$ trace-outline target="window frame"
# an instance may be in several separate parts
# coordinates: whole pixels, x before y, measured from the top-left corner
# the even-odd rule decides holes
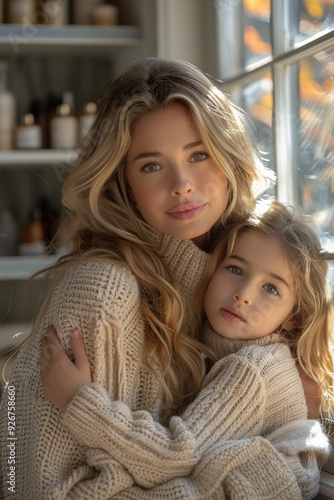
[[[222,82],[222,89],[232,97],[243,87],[253,82],[266,72],[271,72],[273,83],[273,114],[272,118],[273,146],[272,167],[275,171],[277,176],[276,196],[278,200],[293,205],[298,204],[298,144],[296,140],[296,119],[295,108],[296,104],[293,100],[291,90],[298,82],[294,64],[334,46],[334,26],[330,26],[315,35],[296,41],[296,17],[299,6],[297,0],[271,0],[270,5],[271,10],[270,19],[270,37],[272,52],[269,57],[265,57],[260,61],[241,68],[244,48],[240,34],[243,27],[240,21],[240,11],[244,5],[242,0],[213,0],[216,44],[215,50],[217,63],[216,74]],[[319,498],[334,498],[334,454],[332,454],[322,474]],[[334,253],[325,252],[321,255],[329,264],[334,262]]]

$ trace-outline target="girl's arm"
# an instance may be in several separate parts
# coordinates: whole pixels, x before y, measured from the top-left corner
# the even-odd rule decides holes
[[[100,448],[119,462],[131,473],[137,484],[144,488],[153,488],[157,495],[156,486],[160,486],[164,492],[163,483],[170,483],[168,489],[178,476],[181,484],[187,485],[194,480],[194,470],[200,470],[209,463],[214,471],[214,463],[218,460],[219,465],[212,480],[224,488],[223,484],[228,476],[230,482],[237,479],[242,470],[245,475],[254,474],[253,465],[259,466],[263,457],[272,454],[272,463],[279,469],[285,469],[284,474],[290,474],[290,486],[294,473],[289,469],[299,468],[298,477],[301,487],[307,488],[309,479],[299,460],[299,453],[305,452],[307,457],[306,466],[313,462],[313,479],[315,472],[314,465],[316,461],[315,450],[306,446],[307,429],[304,439],[295,439],[294,452],[287,451],[287,441],[279,452],[266,440],[251,436],[258,436],[264,428],[263,423],[265,417],[270,419],[270,405],[266,404],[266,393],[263,379],[257,366],[247,363],[242,356],[232,355],[217,363],[207,378],[205,388],[181,417],[172,417],[168,430],[155,422],[149,413],[143,411],[131,412],[125,403],[111,401],[107,392],[98,384],[90,384],[82,387],[65,412],[64,421],[66,426],[79,442],[91,448]],[[281,385],[282,394],[289,399],[298,390],[290,384],[291,394],[284,394],[287,380],[282,380]],[[235,464],[225,468],[230,451],[235,457]],[[248,466],[241,469],[238,461],[242,456],[247,458]],[[281,366],[281,371],[290,379],[287,369],[295,371],[291,362],[289,367]],[[318,451],[326,444],[326,440],[319,440]],[[267,362],[263,360],[269,380],[272,378],[268,371]],[[279,415],[279,397],[274,404]],[[274,382],[276,389],[279,382],[275,377]],[[220,450],[217,457],[215,449]],[[303,421],[299,426],[303,428]]]
[[[190,498],[194,500],[208,500],[228,498],[232,500],[249,499],[292,500],[312,500],[318,492],[320,476],[318,458],[328,446],[324,445],[324,436],[320,425],[317,421],[304,420],[293,422],[284,426],[265,438],[259,437],[234,441],[220,441],[211,449],[207,453],[188,476],[183,478],[177,478],[149,490],[136,485],[121,493],[116,497],[120,500],[130,499],[137,500],[157,500],[155,499],[176,500],[183,498]]]
[[[100,448],[126,468],[141,486],[150,488],[176,477],[187,476],[206,450],[219,439],[241,438],[245,435],[256,435],[260,433],[265,405],[263,386],[258,370],[248,367],[243,358],[239,356],[221,361],[207,378],[208,384],[186,411],[183,417],[172,417],[167,429],[156,422],[148,411],[131,411],[126,403],[112,400],[109,393],[100,383],[87,383],[88,374],[82,341],[73,335],[72,344],[75,361],[71,362],[64,352],[54,332],[50,328],[45,352],[53,351],[53,359],[41,359],[43,389],[47,397],[60,408],[67,408],[64,414],[64,424],[74,437],[81,445],[91,448]],[[235,424],[235,411],[241,412],[242,418]],[[237,393],[231,390],[232,382],[237,388]],[[80,369],[83,374],[80,382]]]

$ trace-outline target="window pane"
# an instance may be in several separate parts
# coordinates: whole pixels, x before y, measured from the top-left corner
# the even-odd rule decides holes
[[[299,0],[299,29],[294,44],[295,45],[304,40],[322,31],[327,31],[334,28],[334,4],[333,0]]]
[[[272,105],[273,101],[272,96],[272,90],[273,86],[272,82],[271,73],[269,72],[256,79],[256,80],[242,88],[242,106],[250,117],[252,124],[252,128],[255,132],[256,137],[260,148],[261,154],[264,158],[268,167],[273,167],[272,162],[273,137],[272,134]]]
[[[300,202],[305,212],[311,215],[316,222],[325,245],[330,252],[334,250],[329,248],[331,239],[334,234],[334,210],[333,206],[334,198],[334,71],[333,48],[319,52],[315,56],[302,60],[299,67],[300,107],[300,133],[299,138],[300,144],[300,171],[299,182]]]
[[[245,67],[261,61],[271,55],[270,26],[270,0],[243,0],[244,10],[244,33],[245,59]]]
[[[272,117],[272,104],[273,106],[272,92],[273,86],[271,72],[261,74],[252,82],[247,85],[229,88],[228,93],[235,104],[244,109],[249,120],[249,129],[250,135],[254,137],[256,143],[259,147],[259,152],[265,166],[274,170],[273,160],[272,162],[273,148]],[[275,186],[271,186],[265,193],[274,196],[275,194]]]
[[[215,4],[219,26],[219,54],[220,78],[227,79],[240,75],[250,68],[253,64],[257,65],[271,58],[270,25],[270,0],[215,0]]]

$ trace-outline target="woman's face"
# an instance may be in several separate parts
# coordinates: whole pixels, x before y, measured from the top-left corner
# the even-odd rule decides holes
[[[139,211],[147,223],[160,232],[182,239],[192,239],[200,246],[207,232],[222,215],[226,208],[228,199],[227,177],[211,158],[192,127],[187,109],[180,105],[174,105],[164,110],[154,111],[139,119],[134,128],[131,145],[126,158],[126,172],[130,193]]]

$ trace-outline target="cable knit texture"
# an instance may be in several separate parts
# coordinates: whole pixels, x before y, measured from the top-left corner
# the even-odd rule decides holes
[[[8,460],[7,399],[5,393],[0,410],[1,474],[3,498],[37,500],[134,498],[157,499],[285,499],[312,498],[316,492],[319,475],[317,459],[327,451],[327,441],[315,421],[301,420],[294,429],[278,429],[266,439],[257,436],[260,431],[271,432],[264,425],[264,412],[270,411],[277,420],[276,428],[281,420],[273,402],[266,401],[263,384],[273,387],[278,382],[269,375],[268,365],[253,352],[245,359],[236,353],[228,369],[222,359],[207,376],[204,391],[182,417],[173,417],[168,428],[159,425],[168,410],[158,392],[156,380],[143,365],[142,356],[145,331],[140,306],[140,292],[136,280],[125,266],[111,262],[89,261],[76,266],[65,275],[54,291],[48,310],[37,331],[18,356],[10,382],[16,389],[15,493],[8,490]],[[62,343],[70,355],[70,333],[76,326],[82,333],[92,369],[93,383],[81,389],[65,413],[58,410],[44,398],[39,373],[40,340],[48,323],[54,323]],[[208,257],[190,242],[157,236],[161,254],[172,267],[179,281],[183,296],[190,300],[201,277]],[[232,419],[229,415],[233,405],[238,405],[239,411],[237,418]],[[231,387],[239,380],[238,388]],[[148,407],[151,414],[143,412]]]

